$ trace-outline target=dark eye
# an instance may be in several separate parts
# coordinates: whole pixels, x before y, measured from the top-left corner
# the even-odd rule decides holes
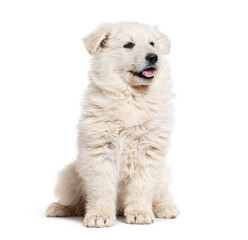
[[[155,43],[154,45],[154,42],[150,42],[149,44],[154,47]]]
[[[135,44],[131,42],[126,43],[123,47],[126,48],[133,48]]]

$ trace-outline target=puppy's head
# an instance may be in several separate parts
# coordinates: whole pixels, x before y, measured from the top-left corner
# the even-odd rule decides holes
[[[110,25],[105,25],[99,28],[84,39],[84,43],[87,50],[93,57],[94,68],[97,68],[98,73],[111,74],[117,74],[128,84],[132,86],[147,85],[151,84],[158,74],[162,61],[162,56],[169,53],[170,47],[170,43],[168,37],[159,32],[157,28],[137,23],[120,23],[122,24]]]

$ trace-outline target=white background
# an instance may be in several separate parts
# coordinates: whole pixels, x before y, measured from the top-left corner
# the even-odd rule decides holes
[[[1,239],[146,239],[243,239],[247,239],[248,189],[247,163],[248,159],[248,106],[248,30],[247,1],[199,1],[132,0],[44,1],[6,1],[0,1],[0,158],[1,163],[0,174]],[[55,199],[53,193],[57,172],[76,157],[76,125],[79,119],[81,96],[87,85],[87,77],[89,56],[84,47],[81,39],[98,25],[105,22],[136,21],[159,26],[160,30],[170,37],[172,44],[171,52],[169,56],[174,84],[175,100],[175,127],[169,157],[169,164],[173,171],[173,182],[171,189],[182,214],[175,220],[157,220],[153,225],[126,225],[121,218],[113,228],[101,229],[88,229],[84,227],[82,218],[46,218],[44,214],[46,206]]]

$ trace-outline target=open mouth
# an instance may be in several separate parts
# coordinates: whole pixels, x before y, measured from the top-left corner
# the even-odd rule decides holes
[[[146,79],[151,79],[155,76],[154,75],[155,68],[146,68],[148,69],[144,69],[142,72],[138,73],[137,74],[138,77]]]

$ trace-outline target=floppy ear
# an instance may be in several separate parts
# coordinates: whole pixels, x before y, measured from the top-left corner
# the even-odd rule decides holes
[[[83,39],[84,45],[89,54],[92,55],[98,51],[98,49],[105,47],[105,46],[110,35],[110,26],[108,25],[104,25],[93,32]]]
[[[164,34],[160,32],[159,33],[159,40],[158,38],[159,43],[159,47],[161,51],[162,54],[168,55],[170,51],[171,44],[169,38]]]
[[[161,49],[162,53],[168,55],[170,53],[170,49],[171,45],[170,40],[165,34],[161,33],[160,32]]]

